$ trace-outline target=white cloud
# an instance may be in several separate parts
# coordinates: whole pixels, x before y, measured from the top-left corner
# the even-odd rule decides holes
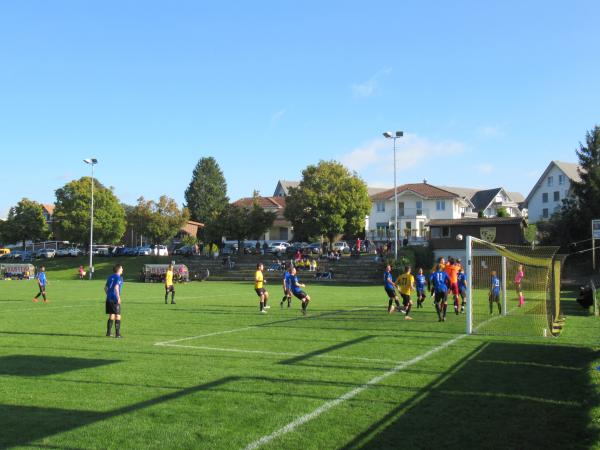
[[[376,187],[380,185],[385,187],[389,186],[389,182],[381,182],[380,180],[389,180],[393,172],[393,144],[391,139],[381,138],[372,141],[341,156],[340,161],[351,170],[355,171],[365,178],[371,186]],[[396,140],[396,156],[398,173],[412,170],[429,161],[436,161],[438,156],[450,157],[464,152],[464,145],[460,142],[448,140],[435,142],[412,134],[407,134]]]
[[[487,138],[495,138],[500,137],[504,135],[503,128],[501,125],[485,125],[478,128],[477,133],[480,137]]]
[[[364,98],[372,96],[377,90],[380,79],[388,75],[392,72],[391,68],[383,68],[372,76],[367,80],[363,82],[359,83],[352,84],[351,88],[353,93],[355,97],[359,97]]]
[[[479,172],[483,174],[489,174],[493,172],[494,171],[494,167],[492,164],[488,163],[484,163],[477,165],[477,167],[476,167]]]

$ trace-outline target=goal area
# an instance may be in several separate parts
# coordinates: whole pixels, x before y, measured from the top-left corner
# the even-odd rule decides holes
[[[467,334],[531,336],[548,336],[557,335],[561,330],[560,313],[560,281],[561,261],[555,257],[558,247],[503,245],[491,243],[468,235],[465,240],[466,249],[467,303],[466,314],[467,324],[466,328]]]

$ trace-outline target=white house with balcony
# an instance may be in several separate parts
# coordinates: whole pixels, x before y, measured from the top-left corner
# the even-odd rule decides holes
[[[427,240],[428,231],[426,225],[431,219],[455,219],[472,216],[472,205],[468,200],[454,193],[423,182],[423,183],[406,184],[397,187],[398,205],[398,235],[401,240],[407,239],[411,243],[417,243]],[[371,195],[372,205],[371,212],[366,221],[367,238],[376,241],[393,240],[396,220],[395,214],[396,210],[394,200],[395,196],[393,188]]]
[[[533,223],[549,219],[553,213],[559,211],[562,205],[564,199],[568,198],[571,194],[572,183],[581,181],[578,164],[556,161],[552,161],[534,186],[525,200],[525,204],[528,210],[529,223]]]

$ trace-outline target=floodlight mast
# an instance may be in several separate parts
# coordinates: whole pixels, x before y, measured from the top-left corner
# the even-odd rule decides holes
[[[89,255],[89,279],[91,280],[93,276],[93,237],[94,215],[94,167],[98,162],[97,158],[87,158],[82,161],[87,164],[91,166],[91,203],[90,226],[90,232]]]
[[[403,131],[396,131],[394,136],[391,131],[387,131],[383,133],[384,137],[388,139],[393,139],[394,161],[394,197],[395,207],[394,230],[394,249],[395,261],[398,257],[398,211],[399,213],[398,200],[397,184],[396,173],[397,169],[396,156],[396,139],[403,137]]]

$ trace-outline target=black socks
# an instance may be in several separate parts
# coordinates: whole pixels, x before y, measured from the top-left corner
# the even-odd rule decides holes
[[[108,318],[107,325],[107,336],[110,336],[112,331],[113,320],[109,319]]]
[[[120,336],[120,320],[115,320],[115,324],[116,336]]]

